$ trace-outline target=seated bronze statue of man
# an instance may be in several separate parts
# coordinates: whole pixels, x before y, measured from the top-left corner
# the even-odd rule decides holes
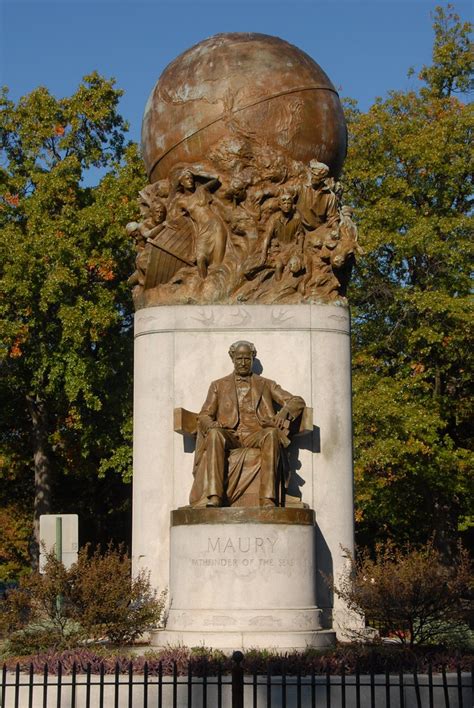
[[[238,341],[231,345],[229,353],[234,365],[233,373],[211,383],[206,400],[199,415],[194,470],[194,482],[190,498],[191,507],[216,507],[238,505],[238,501],[258,476],[258,502],[260,506],[274,506],[277,495],[278,469],[282,447],[289,446],[288,430],[289,422],[299,416],[305,407],[304,400],[285,391],[275,382],[252,372],[256,349],[252,342]],[[275,403],[282,407],[276,413],[274,407]]]

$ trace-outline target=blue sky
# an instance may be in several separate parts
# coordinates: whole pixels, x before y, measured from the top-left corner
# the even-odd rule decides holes
[[[222,0],[193,1],[183,0],[58,0],[52,1],[0,0],[0,82],[9,86],[11,98],[15,99],[42,84],[57,96],[68,95],[74,91],[83,75],[95,70],[107,77],[113,76],[125,93],[121,103],[121,112],[130,123],[130,139],[139,140],[141,120],[146,100],[155,82],[167,64],[188,47],[213,34],[228,31],[255,31],[279,36],[303,49],[321,65],[342,95],[358,99],[361,109],[367,109],[376,96],[383,96],[391,89],[406,89],[417,84],[416,78],[407,79],[407,70],[430,62],[432,42],[431,14],[437,4],[447,6],[446,2],[423,0]],[[454,1],[454,8],[463,19],[472,19],[471,2]]]

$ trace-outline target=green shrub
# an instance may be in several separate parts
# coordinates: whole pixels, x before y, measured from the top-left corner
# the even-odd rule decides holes
[[[443,646],[449,649],[456,649],[473,652],[474,650],[474,631],[470,629],[468,622],[447,622],[443,620],[439,620],[431,623],[429,628],[432,636],[424,643],[427,645],[437,645],[441,639]]]
[[[9,637],[5,648],[9,655],[20,656],[24,656],[34,654],[39,654],[53,648],[56,650],[62,650],[71,649],[77,646],[83,638],[83,634],[80,628],[73,623],[67,624],[61,633],[55,626],[50,626],[46,623],[40,624],[31,624],[23,629],[13,632]]]

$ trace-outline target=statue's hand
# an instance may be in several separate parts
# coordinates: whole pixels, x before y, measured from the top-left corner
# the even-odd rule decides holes
[[[278,429],[283,430],[287,427],[286,426],[285,424],[288,416],[288,411],[284,408],[282,408],[279,412],[275,414],[272,420],[273,423]]]
[[[213,420],[207,415],[206,415],[199,418],[198,423],[201,434],[206,435],[208,431],[212,428],[216,428],[220,427],[217,421]]]
[[[213,421],[211,422],[210,422],[206,429],[206,432],[211,429],[219,428],[220,426],[218,422],[217,421]]]

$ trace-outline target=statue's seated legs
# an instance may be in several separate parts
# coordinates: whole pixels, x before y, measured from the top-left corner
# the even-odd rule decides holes
[[[270,427],[251,431],[236,432],[220,428],[210,428],[205,438],[205,451],[200,472],[204,476],[202,488],[207,497],[213,497],[212,503],[217,505],[226,495],[228,503],[232,505],[252,483],[258,474],[259,480],[259,498],[263,504],[274,502],[276,495],[276,479],[280,456],[281,436],[276,428]],[[227,471],[227,484],[225,479]]]
[[[287,425],[282,431],[272,426],[246,432],[239,432],[221,427],[209,428],[206,435],[201,438],[200,445],[202,453],[195,463],[193,484],[190,497],[190,505],[196,508],[208,506],[210,496],[218,498],[211,501],[217,505],[224,504],[230,506],[252,506],[265,505],[267,500],[273,500],[279,505],[303,506],[297,497],[288,497],[284,483],[288,482],[288,465],[283,448],[287,447],[289,441]],[[177,407],[174,411],[174,428],[176,432],[194,437],[198,434],[198,414]],[[313,413],[311,408],[304,408],[296,435],[311,432],[313,425]]]
[[[276,496],[276,486],[278,465],[280,457],[281,445],[281,441],[279,432],[276,428],[268,427],[242,436],[242,443],[244,448],[256,448],[260,450],[260,488],[259,495],[261,500],[275,500]]]
[[[203,491],[206,497],[217,497],[221,503],[224,495],[224,480],[227,452],[241,446],[236,436],[232,431],[221,428],[212,428],[207,431],[205,439],[204,446],[205,451],[201,463],[201,474],[203,474]]]

